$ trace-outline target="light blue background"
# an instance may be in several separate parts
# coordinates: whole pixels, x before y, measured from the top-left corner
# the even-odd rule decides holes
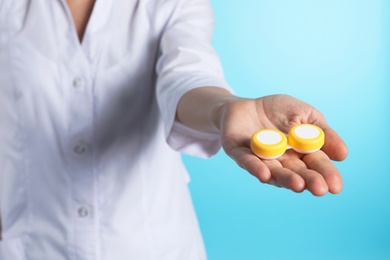
[[[205,160],[183,156],[192,179],[190,186],[205,242],[210,260],[253,259],[390,259],[390,174],[389,165],[390,129],[390,1],[368,0],[300,0],[296,1],[266,0],[212,0],[216,22],[215,29],[214,45],[221,58],[227,79],[239,96],[256,97],[278,93],[290,94],[313,105],[325,114],[329,123],[339,132],[349,147],[349,156],[345,162],[336,163],[344,178],[344,191],[339,195],[327,195],[321,198],[315,197],[306,192],[299,194],[262,184],[241,169],[222,152],[210,160]]]

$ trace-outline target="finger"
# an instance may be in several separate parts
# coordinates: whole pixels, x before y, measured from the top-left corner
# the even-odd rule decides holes
[[[295,192],[301,192],[304,190],[305,186],[305,182],[303,178],[295,173],[289,169],[283,167],[279,161],[275,160],[264,160],[265,165],[267,165],[271,172],[272,176],[271,180],[268,183],[279,187],[283,187],[291,190]]]
[[[342,139],[332,128],[329,127],[324,129],[325,137],[325,143],[322,149],[332,160],[340,161],[344,160],[347,156],[348,154],[348,150],[346,145]]]
[[[306,185],[306,189],[310,191],[313,195],[317,196],[321,196],[325,195],[328,191],[328,187],[327,184],[322,175],[315,171],[313,170],[307,169],[299,172],[299,174],[305,181]]]
[[[256,156],[255,156],[249,148],[243,147],[237,147],[225,152],[238,164],[238,165],[256,177],[263,183],[267,183],[271,179],[271,175],[270,171],[266,165]]]
[[[338,161],[342,161],[343,160],[347,157],[348,151],[346,144],[344,142],[340,136],[326,123],[325,119],[321,119],[323,120],[317,120],[315,123],[320,127],[321,127],[324,132],[325,136],[325,143],[321,150],[322,150],[328,155],[330,159]]]
[[[321,174],[313,170],[307,168],[306,164],[299,158],[297,154],[292,151],[288,151],[289,153],[285,156],[280,159],[281,163],[285,168],[289,169],[298,175],[304,180],[306,189],[308,189],[313,195],[317,196],[321,196],[325,195],[328,191],[328,186],[326,182]]]
[[[321,174],[326,182],[328,187],[329,191],[334,194],[340,193],[342,190],[342,178],[337,168],[332,163],[326,154],[321,151],[311,154],[306,155],[301,159],[306,163],[307,167]]]

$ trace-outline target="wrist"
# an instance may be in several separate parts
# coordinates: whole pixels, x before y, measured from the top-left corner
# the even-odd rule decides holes
[[[214,105],[212,109],[210,109],[210,115],[213,126],[215,130],[219,133],[221,130],[222,120],[224,116],[224,115],[228,109],[228,107],[231,103],[236,101],[240,99],[239,97],[232,95],[228,95],[230,96],[226,96],[222,97],[214,103]]]
[[[236,98],[233,94],[224,88],[216,87],[201,87],[189,91],[182,97],[178,105],[176,118],[181,123],[191,128],[204,132],[215,133],[219,133],[220,129],[220,124],[224,108],[227,103]]]

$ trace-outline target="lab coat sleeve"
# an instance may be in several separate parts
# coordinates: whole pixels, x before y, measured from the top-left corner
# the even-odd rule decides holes
[[[217,153],[221,146],[218,134],[211,134],[198,131],[185,126],[175,120],[176,111],[179,100],[184,94],[190,90],[198,87],[211,86],[219,87],[231,90],[224,78],[222,68],[219,59],[211,45],[212,32],[213,28],[213,18],[211,6],[209,0],[187,0],[181,2],[171,17],[170,21],[165,29],[161,38],[160,47],[160,54],[156,68],[158,77],[156,91],[157,100],[164,124],[166,140],[170,147],[176,150],[190,155],[207,158]]]

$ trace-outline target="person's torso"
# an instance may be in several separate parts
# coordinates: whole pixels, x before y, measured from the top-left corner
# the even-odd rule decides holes
[[[159,39],[178,1],[165,1],[141,0],[117,1],[97,0],[81,45],[78,38],[65,1],[55,0],[38,1],[30,0],[0,0],[0,209],[3,225],[3,240],[0,244],[0,259],[80,259],[191,259],[203,259],[202,246],[186,185],[186,174],[178,153],[171,150],[165,142],[162,124],[155,98],[155,64],[159,54]]]

